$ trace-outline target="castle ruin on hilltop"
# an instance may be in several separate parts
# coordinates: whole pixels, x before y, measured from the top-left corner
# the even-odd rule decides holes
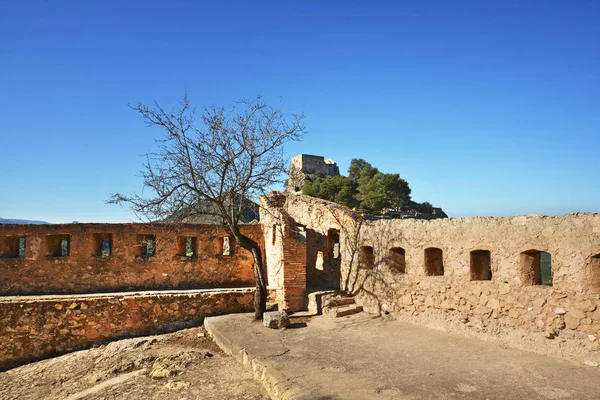
[[[312,175],[335,176],[340,175],[339,169],[335,161],[331,159],[325,160],[323,156],[310,155],[306,154],[302,154],[292,157],[289,174],[289,179],[287,184],[286,191],[292,193],[301,193],[305,180]]]

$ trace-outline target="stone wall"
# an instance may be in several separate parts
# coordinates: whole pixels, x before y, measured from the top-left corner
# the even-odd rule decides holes
[[[487,327],[493,320],[508,319],[531,332],[539,332],[551,339],[565,329],[593,335],[600,334],[600,298],[596,285],[600,277],[600,270],[595,262],[600,252],[600,214],[573,214],[556,217],[526,216],[503,218],[471,218],[430,221],[381,221],[363,224],[360,231],[358,255],[364,247],[373,248],[374,265],[367,265],[358,257],[352,265],[351,279],[346,283],[348,291],[359,294],[360,301],[372,312],[408,311],[417,313],[432,309],[440,309],[456,313],[457,317],[477,327]],[[539,272],[539,252],[549,253],[551,258],[551,281],[542,282]],[[403,272],[398,270],[394,261],[398,252],[402,253]],[[441,270],[435,265],[438,260]]]
[[[600,254],[600,214],[573,214],[556,217],[526,216],[503,218],[472,218],[432,220],[368,220],[344,206],[306,196],[275,192],[261,199],[261,225],[245,225],[242,232],[257,241],[264,250],[270,297],[283,309],[294,312],[306,308],[307,292],[313,288],[338,288],[350,294],[371,313],[394,315],[428,325],[460,323],[463,332],[477,332],[495,338],[510,332],[519,332],[516,341],[524,348],[527,338],[559,339],[554,341],[557,352],[569,346],[587,349],[591,344],[600,350]],[[0,225],[0,295],[27,295],[254,286],[251,254],[238,247],[222,226],[189,224],[72,224],[64,225]],[[92,295],[79,298],[0,299],[0,338],[10,338],[10,344],[0,344],[0,353],[9,365],[70,350],[123,335],[142,334],[193,322],[207,314],[252,310],[251,295],[246,291],[240,303],[236,294]],[[110,244],[109,254],[102,254],[106,243]]]
[[[306,309],[307,302],[306,289],[306,249],[307,233],[305,229],[290,218],[281,207],[286,198],[283,194],[276,192],[261,199],[261,217],[266,219],[262,222],[267,226],[264,239],[267,264],[267,272],[269,285],[268,290],[275,295],[270,296],[270,300],[278,303],[279,309],[293,312]]]
[[[333,230],[339,230],[341,246],[340,274],[340,288],[355,296],[368,312],[394,315],[434,326],[442,321],[459,323],[466,330],[497,337],[517,331],[523,348],[529,338],[559,338],[555,343],[558,350],[567,341],[575,347],[587,348],[591,345],[600,348],[596,339],[600,334],[600,214],[572,214],[555,217],[525,216],[502,218],[481,217],[427,221],[419,220],[392,220],[366,221],[342,206],[300,195],[286,195],[280,207],[292,222],[324,235]],[[540,262],[548,253],[551,260],[551,276],[542,277]],[[311,242],[313,236],[308,235],[307,250],[310,254],[323,245]],[[307,276],[311,276],[313,255],[307,254]],[[279,257],[275,248],[268,256]]]
[[[27,295],[113,292],[117,291],[245,287],[255,285],[251,254],[245,250],[237,247],[234,240],[222,226],[194,224],[71,224],[49,225],[22,225],[0,224],[0,295]],[[263,234],[261,224],[241,226],[242,232],[263,246]],[[192,255],[186,256],[186,238],[191,238]],[[154,255],[147,256],[148,239],[153,241]],[[102,256],[102,246],[108,240],[111,249]],[[19,254],[19,241],[25,239],[24,254]],[[229,240],[229,254],[224,254],[224,240]],[[61,246],[67,240],[67,255],[63,254]]]
[[[264,239],[270,288],[276,292],[275,301],[284,309],[288,309],[286,302],[287,293],[294,292],[291,296],[297,299],[304,298],[302,306],[298,300],[294,308],[301,309],[306,308],[306,297],[308,289],[339,288],[341,265],[344,260],[341,254],[343,248],[351,246],[356,239],[354,227],[361,217],[344,206],[306,196],[273,192],[270,196],[261,198],[261,220],[264,225],[265,239]],[[349,231],[346,227],[353,227]]]
[[[221,314],[253,311],[254,289],[231,289],[218,291],[197,291],[110,295],[64,296],[44,296],[37,298],[4,297],[0,299],[0,371],[32,361],[87,347],[99,343],[120,338],[169,332],[186,327],[200,325],[204,317]]]

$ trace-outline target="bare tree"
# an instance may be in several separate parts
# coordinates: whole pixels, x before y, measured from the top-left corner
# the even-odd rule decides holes
[[[141,171],[144,187],[150,189],[150,193],[128,195],[112,194],[107,203],[128,203],[136,214],[153,221],[176,217],[179,221],[194,215],[211,214],[221,218],[239,245],[251,253],[256,281],[255,306],[255,317],[260,320],[266,308],[266,280],[263,267],[261,248],[257,242],[241,233],[240,220],[248,199],[256,199],[280,182],[286,167],[282,149],[286,142],[300,139],[305,132],[302,115],[293,114],[287,119],[281,109],[266,104],[260,96],[251,101],[241,100],[231,109],[214,106],[206,108],[196,119],[196,109],[192,108],[186,94],[178,107],[170,112],[166,111],[155,101],[151,107],[141,104],[131,108],[140,113],[147,126],[162,128],[164,135],[158,142],[158,149],[146,155],[146,161]]]

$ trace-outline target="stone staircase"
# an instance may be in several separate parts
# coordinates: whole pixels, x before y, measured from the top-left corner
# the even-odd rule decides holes
[[[318,315],[322,314],[334,317],[342,317],[359,313],[363,311],[363,307],[355,303],[354,297],[344,294],[334,290],[324,290],[322,291],[313,291],[308,294],[308,310]]]

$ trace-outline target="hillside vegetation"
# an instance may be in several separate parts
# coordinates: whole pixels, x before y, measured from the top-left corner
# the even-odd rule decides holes
[[[331,201],[345,205],[351,208],[363,210],[372,213],[377,213],[387,209],[405,209],[428,213],[432,213],[432,205],[428,202],[418,203],[411,200],[411,190],[407,181],[401,178],[398,173],[383,173],[363,159],[355,159],[351,161],[347,176],[340,175],[332,176],[315,175],[307,179],[302,189],[303,194]]]

